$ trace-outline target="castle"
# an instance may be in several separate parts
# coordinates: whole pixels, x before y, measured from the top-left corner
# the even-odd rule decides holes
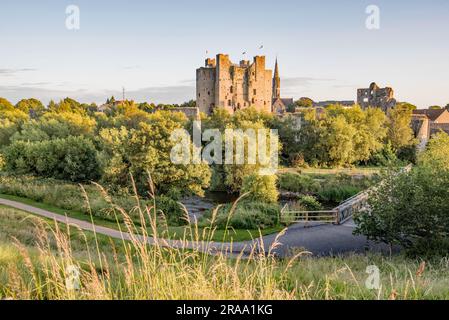
[[[293,99],[280,99],[280,79],[277,61],[276,60],[275,76],[272,80],[272,71],[267,69],[265,63],[265,56],[256,56],[251,64],[248,60],[243,60],[238,64],[233,64],[230,60],[228,55],[222,54],[218,54],[215,59],[206,58],[205,66],[196,70],[196,90],[197,106],[202,113],[210,114],[216,107],[224,108],[231,113],[251,106],[260,111],[271,112],[278,112],[287,109],[285,103],[289,102],[293,103]]]
[[[395,107],[397,102],[394,97],[394,93],[393,89],[389,87],[383,88],[378,87],[376,83],[372,83],[369,88],[363,89],[358,89],[357,94],[357,103],[364,109],[371,107],[381,108],[385,112]]]

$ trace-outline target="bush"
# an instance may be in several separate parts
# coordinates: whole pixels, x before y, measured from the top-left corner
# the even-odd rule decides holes
[[[289,173],[279,175],[279,188],[286,191],[302,193],[314,193],[320,190],[320,184],[311,177],[306,175],[302,175]]]
[[[299,202],[306,210],[313,211],[318,211],[323,209],[322,205],[321,204],[314,196],[310,196],[304,195],[299,198]]]
[[[30,174],[39,176],[72,181],[73,182],[80,182],[99,179],[100,175],[100,164],[97,152],[92,142],[88,139],[81,137],[70,137],[66,139],[58,139],[39,142],[32,142],[16,141],[9,146],[5,148],[3,152],[6,164],[5,170],[15,174]]]
[[[243,181],[243,185],[240,193],[242,194],[249,193],[247,197],[249,200],[257,202],[276,203],[278,199],[278,192],[276,186],[276,176],[261,176],[254,174],[244,177]]]
[[[361,189],[355,186],[349,185],[343,185],[339,186],[335,185],[330,185],[324,187],[318,194],[319,199],[324,202],[333,203],[340,203],[351,197],[355,195],[361,191]]]
[[[280,209],[277,204],[269,204],[261,202],[257,202],[243,201],[238,204],[235,211],[230,218],[230,212],[233,204],[228,204],[221,208],[218,213],[215,224],[218,229],[224,229],[228,226],[237,229],[246,229],[251,230],[263,229],[276,226],[279,222]],[[210,218],[210,213],[204,217]]]
[[[161,195],[156,198],[156,206],[158,210],[162,211],[167,220],[168,225],[179,226],[186,225],[187,223],[186,216],[185,212],[177,201],[167,196]]]
[[[438,167],[424,166],[415,167],[410,173],[392,173],[386,176],[383,182],[376,188],[371,190],[368,202],[370,211],[358,213],[355,218],[358,225],[356,232],[365,235],[372,240],[385,242],[394,245],[399,245],[406,249],[410,254],[424,256],[437,255],[443,252],[447,254],[449,247],[449,171]]]

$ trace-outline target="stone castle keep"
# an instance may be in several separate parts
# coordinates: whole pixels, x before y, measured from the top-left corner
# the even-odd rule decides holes
[[[265,56],[256,56],[251,64],[248,60],[243,60],[238,64],[233,64],[230,60],[228,55],[222,54],[218,54],[215,59],[206,59],[205,66],[196,70],[196,90],[197,106],[202,113],[210,114],[214,108],[219,107],[227,109],[230,113],[252,106],[261,111],[272,112],[272,105],[276,98],[280,98],[280,81],[278,71],[276,79],[272,80],[272,70],[266,69],[265,60]]]

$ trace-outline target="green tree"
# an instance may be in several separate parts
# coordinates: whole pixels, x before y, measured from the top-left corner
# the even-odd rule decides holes
[[[309,108],[313,107],[314,103],[313,100],[307,97],[303,97],[301,98],[295,102],[295,105],[298,107],[305,108]]]
[[[413,132],[411,125],[412,110],[401,106],[397,106],[396,108],[390,110],[388,114],[388,120],[387,125],[388,131],[387,138],[390,143],[395,151],[397,151],[403,147],[407,147],[415,143]]]
[[[444,109],[440,106],[434,105],[435,106],[431,106],[427,109],[432,110],[439,110]]]
[[[30,174],[39,176],[48,177],[76,182],[83,182],[91,180],[97,180],[100,176],[101,168],[97,152],[93,144],[90,140],[83,137],[69,137],[67,138],[34,142],[16,141],[4,149],[3,154],[5,162],[5,170],[17,174]]]
[[[369,210],[362,211],[355,217],[358,225],[356,232],[367,236],[372,240],[401,245],[413,254],[426,255],[447,255],[449,249],[449,137],[446,133],[440,133],[431,140],[428,148],[420,157],[418,164],[410,172],[392,173],[388,174],[381,184],[371,190],[368,202]]]
[[[147,191],[147,181],[149,172],[157,189],[161,193],[168,193],[174,190],[202,195],[204,189],[209,186],[211,172],[206,164],[189,164],[177,165],[173,164],[170,158],[171,151],[176,143],[170,139],[172,132],[176,129],[183,129],[188,121],[184,114],[165,111],[158,111],[147,116],[146,122],[141,122],[137,128],[128,129],[124,127],[100,130],[100,135],[108,160],[104,177],[106,181],[123,186],[129,186],[129,174],[133,175],[141,192]]]
[[[267,176],[255,174],[244,176],[243,183],[240,193],[241,194],[249,193],[247,199],[254,201],[269,203],[277,203],[279,194],[278,193],[276,184],[277,180],[276,175],[267,175]]]
[[[37,117],[41,115],[45,112],[45,108],[41,101],[40,101],[36,99],[33,98],[29,99],[23,99],[18,102],[15,107],[20,110],[27,114],[29,114],[33,116],[33,117]]]

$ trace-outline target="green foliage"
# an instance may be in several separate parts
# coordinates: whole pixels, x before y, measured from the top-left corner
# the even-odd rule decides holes
[[[96,126],[96,121],[89,117],[74,113],[66,112],[54,113],[56,112],[45,113],[39,120],[33,120],[22,125],[21,129],[12,136],[11,141],[41,141],[60,138],[67,138],[73,136],[82,136],[93,137]]]
[[[23,99],[18,102],[15,107],[19,110],[27,114],[29,114],[33,116],[33,117],[37,117],[41,115],[45,112],[45,108],[41,101],[40,101],[36,99],[33,98],[29,99]]]
[[[244,177],[242,187],[240,193],[243,194],[248,193],[248,199],[258,202],[273,203],[277,203],[278,199],[278,192],[276,186],[276,176],[272,175],[263,175],[253,174]]]
[[[307,175],[303,175],[292,173],[288,173],[279,175],[279,189],[288,191],[300,193],[317,193],[320,189],[320,183],[316,181],[311,177]]]
[[[415,144],[415,142],[411,125],[412,110],[406,106],[399,105],[390,110],[388,114],[388,123],[387,121],[388,133],[387,138],[393,148],[393,150],[397,151],[404,147],[407,147],[411,145]]]
[[[430,167],[439,168],[443,170],[449,170],[449,135],[443,132],[441,132],[432,137],[432,138],[429,142],[426,152],[421,155],[419,159],[419,163],[424,166]]]
[[[299,198],[299,204],[305,208],[306,210],[313,211],[318,211],[323,209],[323,207],[321,203],[313,196],[308,195],[304,195]]]
[[[163,195],[156,197],[156,205],[157,209],[163,213],[167,221],[168,225],[173,226],[179,226],[186,225],[188,221],[186,217],[186,212],[182,208],[180,204],[171,197]]]
[[[436,255],[449,252],[449,170],[447,154],[449,147],[447,135],[437,137],[425,153],[421,156],[419,165],[410,172],[392,173],[388,174],[380,185],[371,191],[369,200],[370,212],[360,212],[356,218],[358,224],[357,233],[366,235],[370,239],[399,245],[407,249],[412,254],[419,254],[423,256]]]
[[[329,106],[319,116],[313,111],[303,113],[303,119],[297,140],[298,149],[294,153],[299,153],[303,155],[306,162],[311,165],[316,165],[339,166],[350,165],[361,162],[368,162],[372,155],[382,149],[384,140],[386,135],[385,120],[385,116],[379,109],[373,108],[362,110],[358,107],[347,109],[337,106]]]
[[[276,204],[268,204],[264,202],[251,202],[243,201],[238,204],[233,213],[231,209],[232,207],[231,203],[220,208],[216,218],[215,225],[218,229],[224,229],[227,227],[237,229],[255,230],[259,229],[263,229],[275,226],[279,224],[280,207]],[[210,214],[205,217],[210,219]]]
[[[0,156],[0,172],[4,169],[5,165],[5,162],[4,157],[1,153]]]
[[[320,200],[324,202],[330,203],[334,203],[338,204],[346,200],[355,195],[361,191],[361,189],[355,186],[349,185],[327,185],[323,189],[319,191],[318,195]]]
[[[305,97],[303,97],[301,98],[295,102],[295,104],[297,107],[304,108],[312,108],[314,103],[312,99]]]
[[[391,143],[386,143],[381,150],[378,151],[372,155],[370,161],[369,159],[369,164],[371,164],[376,166],[385,167],[394,166],[399,163],[398,162],[399,160],[396,154],[391,145]]]
[[[71,136],[65,139],[48,140],[39,142],[32,142],[16,141],[4,149],[5,166],[5,170],[15,174],[33,174],[45,177],[50,177],[72,181],[85,181],[98,179],[100,175],[100,166],[96,149],[91,141],[82,137],[73,137]]]
[[[79,184],[48,178],[39,178],[31,176],[13,176],[4,174],[0,174],[0,193],[3,194],[25,198],[54,207],[88,215],[91,213],[95,217],[114,222],[118,221],[123,222],[124,218],[120,211],[114,210],[114,205],[118,206],[126,210],[135,224],[141,224],[140,214],[135,208],[137,204],[134,196],[124,192],[117,192],[106,197],[102,191],[96,186],[90,185],[82,185],[86,193],[85,195]],[[171,203],[166,200],[158,201],[157,197],[157,201],[161,206],[159,209],[163,210],[165,214],[176,207]],[[141,207],[152,206],[152,202],[140,200]],[[86,194],[89,200],[89,205],[85,200]],[[166,203],[173,205],[170,208]]]
[[[167,193],[173,188],[189,193],[202,194],[204,189],[209,185],[211,172],[206,164],[192,164],[174,165],[169,157],[175,142],[170,139],[173,130],[182,129],[187,122],[186,118],[183,114],[166,111],[159,111],[147,116],[146,122],[141,122],[137,129],[128,129],[124,127],[109,129],[101,129],[100,136],[108,162],[105,169],[104,181],[121,186],[130,186],[129,175],[131,174],[135,177],[138,188],[143,193],[147,190],[148,173],[150,174],[158,191],[162,193]]]
[[[273,115],[263,112],[259,112],[253,108],[249,108],[240,110],[231,116],[224,108],[217,108],[209,118],[205,119],[203,129],[218,129],[222,135],[222,154],[225,155],[225,130],[230,129],[241,130],[243,134],[250,128],[256,132],[260,129],[265,129],[269,132],[268,127],[273,121]],[[224,178],[221,186],[215,184],[214,189],[226,189],[232,193],[239,193],[243,185],[244,178],[250,175],[259,174],[260,169],[267,167],[260,162],[260,155],[257,155],[255,164],[249,164],[248,157],[248,152],[245,151],[243,164],[235,164],[214,165],[214,170],[220,173],[220,176]],[[248,139],[244,139],[245,150],[248,150]],[[267,145],[271,139],[267,133]],[[236,157],[235,148],[232,156]],[[258,146],[256,142],[255,148],[258,150]],[[223,155],[223,161],[226,159]],[[279,151],[281,149],[279,144]]]

